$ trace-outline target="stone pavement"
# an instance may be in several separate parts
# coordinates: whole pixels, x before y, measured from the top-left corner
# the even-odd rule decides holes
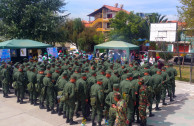
[[[62,116],[59,117],[57,114],[51,115],[50,112],[46,112],[46,109],[40,110],[38,106],[36,106],[30,105],[26,99],[24,100],[28,103],[24,104],[20,104],[16,103],[16,97],[12,94],[10,94],[10,98],[6,99],[2,97],[2,91],[0,91],[0,126],[67,126],[69,125],[65,123],[66,120],[62,118]],[[167,102],[170,104],[166,106],[159,106],[163,108],[162,109],[161,111],[152,111],[155,115],[155,117],[148,118],[148,125],[155,126],[193,126],[194,124],[194,109],[193,105],[194,101],[194,85],[190,85],[189,83],[178,81],[176,81],[176,93],[177,97],[173,103],[169,103],[169,98],[167,98]],[[79,122],[80,123],[76,126],[80,126],[82,119],[82,117],[78,118],[74,117],[74,120]],[[87,122],[86,126],[91,126],[91,122]],[[138,124],[133,124],[134,126],[138,126]],[[104,119],[102,124],[104,125]],[[155,105],[152,106],[155,107]]]

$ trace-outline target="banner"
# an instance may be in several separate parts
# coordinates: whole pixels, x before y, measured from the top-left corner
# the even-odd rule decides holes
[[[15,49],[11,49],[10,54],[11,52],[11,57],[17,57],[17,50]]]
[[[54,55],[56,59],[58,56],[58,52],[56,47],[50,47],[52,48],[47,48],[48,57],[50,53],[53,57]]]
[[[4,61],[4,62],[8,63],[7,62],[11,61],[10,50],[11,49],[0,49],[0,62]]]
[[[26,48],[22,48],[24,49],[20,49],[20,56],[27,56]]]

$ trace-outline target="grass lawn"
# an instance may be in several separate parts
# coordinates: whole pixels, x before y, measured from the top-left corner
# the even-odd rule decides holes
[[[178,75],[177,74],[176,80],[186,81],[189,82],[190,80],[190,66],[186,65],[183,66],[182,64],[181,66],[182,80],[180,77],[179,66],[178,65],[174,65],[174,67],[177,71]],[[192,72],[192,81],[194,84],[194,67],[193,65]]]

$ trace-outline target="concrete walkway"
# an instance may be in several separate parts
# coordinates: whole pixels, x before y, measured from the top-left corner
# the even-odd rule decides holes
[[[11,97],[6,99],[2,97],[2,91],[0,91],[0,126],[66,126],[70,125],[65,123],[66,120],[61,117],[63,116],[58,116],[57,114],[51,115],[50,112],[46,112],[46,109],[40,110],[38,106],[34,106],[29,104],[26,98],[25,100],[26,104],[20,104],[16,103],[16,97],[12,94],[8,95]],[[170,103],[168,97],[167,102],[170,104],[167,106],[161,106],[162,110],[158,112],[154,111],[155,117],[148,118],[148,125],[159,126],[194,126],[194,85],[190,85],[189,83],[178,81],[176,81],[176,93],[177,97],[173,103]],[[74,117],[74,120],[79,122],[78,126],[80,126],[83,117],[77,118]],[[91,122],[87,122],[87,126],[91,126]],[[137,126],[139,124],[132,124]],[[104,119],[102,124],[104,125]],[[152,106],[155,107],[155,105]]]

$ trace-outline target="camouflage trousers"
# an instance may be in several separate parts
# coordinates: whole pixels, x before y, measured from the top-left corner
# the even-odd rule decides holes
[[[145,124],[147,120],[146,117],[147,119],[146,112],[146,107],[148,106],[144,105],[140,105],[139,108],[139,114],[141,121],[141,122]]]

